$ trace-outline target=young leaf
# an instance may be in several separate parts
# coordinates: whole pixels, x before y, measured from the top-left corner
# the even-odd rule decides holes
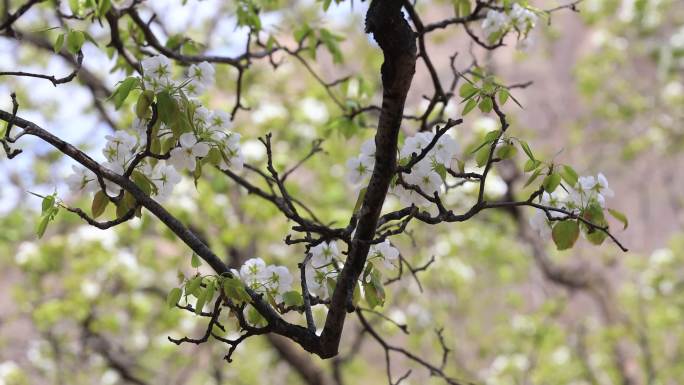
[[[536,169],[534,173],[530,176],[526,182],[523,187],[527,187],[528,186],[535,181],[537,177],[539,177],[541,173],[541,169]]]
[[[514,156],[517,150],[514,146],[509,144],[505,144],[505,145],[500,146],[497,150],[496,154],[498,158],[505,159],[506,159],[510,158]]]
[[[46,216],[42,216],[40,221],[38,224],[36,231],[38,238],[42,238],[45,232],[50,220],[50,216],[48,215],[44,215]]]
[[[519,140],[520,145],[523,150],[526,154],[530,160],[534,161],[536,160],[527,142],[522,140]]]
[[[288,291],[283,294],[283,301],[286,306],[299,306],[303,305],[303,297],[299,292],[295,291]]]
[[[470,99],[466,104],[462,112],[462,115],[465,116],[477,106],[477,101],[474,97],[473,99]]]
[[[98,191],[95,195],[91,207],[91,212],[94,219],[100,216],[105,210],[109,202],[109,199],[103,191]]]
[[[625,214],[619,211],[612,209],[609,208],[608,211],[611,215],[612,216],[623,224],[623,229],[626,229],[628,226],[628,219]]]
[[[72,30],[67,33],[66,40],[66,45],[67,51],[72,54],[76,54],[80,51],[82,46],[85,41],[85,36],[83,32],[75,30]]]
[[[182,290],[179,288],[174,288],[172,289],[171,289],[167,296],[167,297],[166,301],[169,308],[172,308],[176,306],[176,305],[179,301],[182,295]]]
[[[57,53],[61,51],[64,43],[65,38],[65,34],[63,33],[61,34],[59,34],[54,44],[53,45],[53,49],[55,53]]]
[[[578,175],[573,168],[567,165],[563,165],[560,172],[563,179],[567,182],[570,187],[574,187],[577,184],[578,180]]]
[[[114,101],[116,109],[118,110],[126,99],[133,88],[134,89],[139,83],[139,79],[135,77],[128,77],[120,83],[110,97]]]
[[[196,253],[193,253],[192,255],[191,262],[191,266],[194,268],[198,268],[202,263],[200,259]]]
[[[492,111],[493,105],[493,101],[491,97],[487,96],[482,99],[478,106],[480,110],[484,113],[488,113]]]
[[[498,92],[498,96],[499,102],[502,106],[505,105],[506,101],[507,101],[509,96],[509,92],[507,89],[503,88]]]
[[[44,215],[54,206],[55,202],[55,196],[53,195],[48,195],[43,198],[42,203],[42,215]]]
[[[537,160],[528,159],[525,164],[524,166],[524,170],[525,172],[529,172],[535,169],[540,165],[541,165],[541,162]]]
[[[576,220],[566,220],[557,223],[553,228],[552,233],[552,237],[556,246],[558,250],[564,250],[572,248],[578,238],[579,234],[579,226]]]
[[[462,98],[467,99],[471,97],[480,90],[477,89],[477,88],[470,83],[466,82],[461,86],[459,90],[459,94]]]
[[[484,166],[487,162],[489,158],[490,153],[490,149],[489,147],[485,147],[478,151],[475,157],[476,163],[478,167],[480,167]]]
[[[561,176],[557,173],[552,173],[544,178],[543,185],[545,191],[549,193],[552,193],[559,185],[561,181]]]

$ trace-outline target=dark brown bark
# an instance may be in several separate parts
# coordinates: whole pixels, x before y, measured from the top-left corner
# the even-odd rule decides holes
[[[376,148],[376,159],[374,169],[361,207],[356,218],[358,220],[355,235],[351,243],[348,257],[339,276],[321,338],[322,351],[321,357],[326,358],[336,356],[347,311],[352,311],[351,300],[354,288],[364,267],[371,242],[374,236],[381,210],[396,168],[397,142],[406,98],[415,71],[416,57],[415,35],[402,14],[402,2],[394,0],[375,0],[371,4],[366,17],[366,31],[372,34],[384,53],[384,62],[381,69],[383,92],[382,109],[375,138]]]

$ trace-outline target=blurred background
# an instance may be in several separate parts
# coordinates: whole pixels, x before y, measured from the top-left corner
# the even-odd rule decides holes
[[[684,4],[681,0],[584,0],[576,13],[566,9],[538,22],[529,47],[517,49],[514,35],[507,38],[506,46],[491,52],[473,45],[461,27],[455,26],[429,34],[428,50],[441,77],[451,80],[450,56],[459,71],[475,62],[497,75],[503,84],[526,84],[511,92],[524,108],[506,104],[513,134],[528,141],[538,156],[573,165],[581,175],[605,174],[616,194],[607,204],[629,216],[628,229],[611,222],[612,229],[630,250],[625,254],[610,242],[596,248],[585,241],[570,251],[558,252],[530,230],[527,220],[533,211],[485,211],[468,222],[427,227],[413,222],[409,234],[393,240],[412,266],[429,268],[390,285],[382,316],[368,313],[367,319],[391,342],[439,365],[447,348],[445,371],[452,376],[482,384],[617,384],[680,385],[684,381]],[[77,216],[63,213],[39,242],[35,234],[41,201],[26,192],[54,193],[68,203],[89,209],[88,200],[70,193],[64,182],[72,163],[38,140],[21,140],[23,155],[0,163],[0,384],[386,384],[383,350],[350,316],[339,356],[326,362],[277,337],[254,337],[239,347],[230,365],[223,360],[227,347],[215,341],[197,346],[175,346],[166,337],[201,336],[206,323],[187,312],[166,308],[166,292],[177,285],[177,271],[192,273],[189,250],[149,214],[107,232],[85,225]],[[288,185],[293,195],[308,203],[323,221],[346,225],[358,192],[345,181],[345,163],[374,132],[376,114],[348,120],[336,100],[359,107],[380,101],[379,70],[382,59],[379,49],[362,31],[367,2],[334,2],[324,14],[318,1],[264,1],[263,29],[294,48],[292,32],[304,23],[324,27],[343,38],[341,63],[322,48],[308,60],[311,70],[294,57],[280,54],[276,71],[268,60],[256,61],[245,75],[244,104],[251,108],[237,113],[232,129],[241,134],[248,163],[264,168],[265,152],[256,138],[272,131],[276,165],[283,170],[308,153],[314,140],[322,137],[324,152],[293,174]],[[85,61],[76,81],[55,87],[41,79],[0,77],[0,109],[11,110],[10,92],[17,92],[20,114],[100,159],[105,134],[131,127],[134,115],[131,104],[116,112],[106,97],[126,73],[121,59],[109,47],[109,25],[93,23],[88,30],[100,46],[84,45]],[[207,172],[196,188],[186,177],[166,205],[233,265],[253,256],[294,268],[303,255],[303,248],[283,244],[290,227],[277,211],[216,173]],[[140,11],[164,40],[181,32],[211,54],[234,55],[243,52],[248,29],[238,26],[232,1],[144,1]],[[73,70],[74,60],[51,51],[60,25],[79,26],[79,21],[57,16],[52,1],[32,8],[16,25],[16,36],[0,36],[0,71],[22,70],[64,76]],[[519,158],[499,165],[488,185],[488,200],[529,196]],[[476,167],[467,149],[498,123],[492,117],[473,112],[452,132],[468,168]],[[203,101],[211,108],[231,111],[235,98],[236,70],[218,65],[216,86]],[[407,104],[407,113],[420,113],[427,107],[422,95],[432,92],[428,71],[419,63]],[[414,372],[403,384],[444,383],[398,354],[392,367],[395,380],[411,368]],[[452,3],[420,0],[416,6],[426,23],[452,16]],[[447,203],[456,210],[472,204],[473,189],[466,184],[454,190]],[[315,78],[312,71],[326,81],[349,76],[331,95]],[[445,108],[448,118],[459,118],[462,107],[454,102]],[[538,0],[535,5],[546,10],[567,2]],[[3,1],[3,14],[20,6],[23,1]],[[411,135],[419,127],[407,120],[402,131]],[[319,305],[315,315],[321,323],[326,311]],[[68,15],[68,4],[59,6]]]

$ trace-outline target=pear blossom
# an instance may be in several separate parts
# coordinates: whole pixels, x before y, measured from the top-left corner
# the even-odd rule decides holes
[[[122,191],[121,187],[113,182],[108,180],[109,179],[104,179],[104,182],[106,190],[106,194],[110,196],[116,196]],[[102,166],[112,171],[117,174],[121,175],[125,172],[123,165],[116,162],[105,162]]]
[[[442,180],[439,174],[433,170],[431,164],[423,160],[413,166],[410,173],[404,174],[403,178],[406,183],[419,187],[421,191],[428,195],[432,195],[437,192],[438,192],[442,183]]]
[[[346,164],[348,171],[347,178],[349,182],[353,184],[357,184],[367,176],[371,175],[374,165],[374,157],[370,157],[362,154],[358,157],[352,158],[348,160]]]
[[[311,263],[314,268],[319,268],[326,265],[330,264],[333,260],[333,258],[339,257],[339,251],[335,242],[323,242],[311,248],[310,250],[311,256],[312,254]]]
[[[449,134],[443,134],[439,139],[435,145],[433,149],[434,153],[434,160],[438,163],[442,164],[447,168],[450,164],[452,159],[455,155],[458,149],[457,143]]]
[[[252,258],[244,262],[239,271],[239,275],[242,281],[248,286],[253,289],[256,289],[262,286],[268,274],[265,262],[260,258]]]
[[[210,130],[214,131],[225,130],[229,129],[231,124],[230,115],[224,111],[216,110],[212,112],[208,121],[208,126]]]
[[[171,76],[172,74],[172,63],[167,57],[160,55],[144,59],[140,62],[143,69],[143,80],[145,87],[146,87],[155,91],[159,91],[175,86]]]
[[[219,169],[226,170],[231,169],[236,172],[243,170],[244,158],[239,142],[241,137],[240,134],[229,132],[217,132],[224,136],[219,140],[219,144],[226,158],[222,158],[218,165]]]
[[[95,192],[98,188],[96,177],[91,171],[83,167],[79,167],[75,165],[72,165],[72,169],[74,173],[70,175],[66,178],[66,182],[69,188],[73,192],[83,191],[86,192]]]
[[[210,86],[214,83],[215,75],[214,67],[206,61],[201,63],[191,65],[188,70],[188,77],[190,81],[187,86],[190,93],[194,95],[198,95],[202,93]]]
[[[328,289],[327,278],[336,279],[338,272],[330,265],[316,269],[311,264],[307,264],[305,268],[305,277],[309,293],[322,299],[328,298],[330,294]]]
[[[103,150],[103,155],[111,162],[115,162],[124,165],[133,158],[137,143],[137,138],[124,131],[118,131],[113,135],[106,135],[107,142]]]
[[[511,20],[517,29],[522,33],[526,33],[536,25],[537,19],[537,15],[530,10],[515,3],[512,8],[510,15]]]
[[[374,137],[370,139],[365,141],[361,146],[361,154],[373,159],[375,159],[376,146]]]
[[[435,134],[424,132],[420,132],[415,135],[406,139],[400,151],[400,158],[410,158],[414,152],[417,156],[422,152],[424,148],[428,146]]]
[[[399,250],[392,246],[388,239],[385,239],[382,243],[376,244],[371,245],[369,252],[369,258],[381,258],[385,267],[388,269],[391,269],[398,266]]]
[[[545,213],[541,210],[537,210],[533,216],[529,220],[530,227],[539,234],[540,238],[545,241],[550,240],[551,236],[552,230]]]
[[[265,269],[264,273],[265,279],[265,285],[268,291],[273,295],[277,302],[282,302],[282,294],[291,290],[293,281],[293,276],[285,266],[268,265]]]
[[[181,180],[181,176],[174,167],[158,163],[153,170],[150,178],[158,190],[158,200],[164,200],[169,197],[173,189]]]
[[[494,10],[489,10],[486,15],[486,17],[482,24],[482,28],[487,39],[490,39],[490,37],[498,33],[503,33],[507,30],[509,26],[510,20],[509,16],[505,13]]]
[[[171,150],[168,162],[180,172],[186,169],[194,170],[196,166],[196,158],[206,156],[211,148],[207,142],[198,142],[196,136],[192,133],[184,133],[179,137],[180,146]]]

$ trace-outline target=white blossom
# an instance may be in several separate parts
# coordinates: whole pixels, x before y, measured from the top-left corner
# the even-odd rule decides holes
[[[196,166],[196,157],[203,157],[207,155],[210,149],[209,144],[205,142],[198,142],[196,136],[192,133],[184,133],[179,137],[180,146],[171,150],[168,162],[180,172],[185,169],[194,170]]]
[[[181,175],[176,171],[174,167],[158,163],[152,171],[151,174],[151,179],[158,191],[158,195],[157,196],[159,200],[164,200],[169,197],[173,189],[181,180]]]
[[[372,172],[374,166],[374,162],[375,158],[367,156],[363,154],[357,157],[349,159],[346,164],[348,172],[347,177],[348,181],[353,184],[357,184],[361,182],[366,176],[370,176]]]
[[[488,10],[486,17],[482,24],[482,28],[486,37],[489,39],[491,36],[501,32],[502,33],[506,31],[509,26],[510,20],[509,16],[505,13],[494,10]]]
[[[517,3],[514,3],[510,15],[511,20],[515,26],[520,32],[525,34],[536,25],[537,19],[537,15],[533,12],[526,8],[521,6]]]
[[[66,182],[69,188],[73,192],[83,191],[86,192],[92,192],[98,190],[97,180],[95,174],[89,170],[83,167],[72,165],[72,169],[74,173],[70,175],[66,178]]]
[[[262,287],[268,275],[265,262],[260,258],[252,258],[244,262],[240,269],[239,274],[242,281],[248,286],[253,289],[256,289]]]
[[[398,261],[399,254],[399,250],[392,246],[388,239],[385,239],[383,243],[375,244],[371,245],[369,252],[369,258],[382,258],[383,264],[387,269],[391,269],[398,266],[399,260]]]
[[[159,91],[175,86],[171,76],[172,74],[172,63],[167,57],[160,55],[144,59],[140,62],[143,69],[143,79],[145,87],[155,91]]]
[[[333,258],[339,257],[339,251],[337,245],[334,241],[332,242],[324,242],[317,245],[311,248],[310,252],[312,256],[310,261],[314,268],[319,268],[326,265],[330,264],[333,260]]]
[[[232,171],[239,172],[243,169],[244,161],[244,156],[239,142],[242,135],[231,132],[221,132],[222,137],[219,141],[221,147],[226,158],[222,158],[218,165],[219,169],[226,170],[231,169]]]

